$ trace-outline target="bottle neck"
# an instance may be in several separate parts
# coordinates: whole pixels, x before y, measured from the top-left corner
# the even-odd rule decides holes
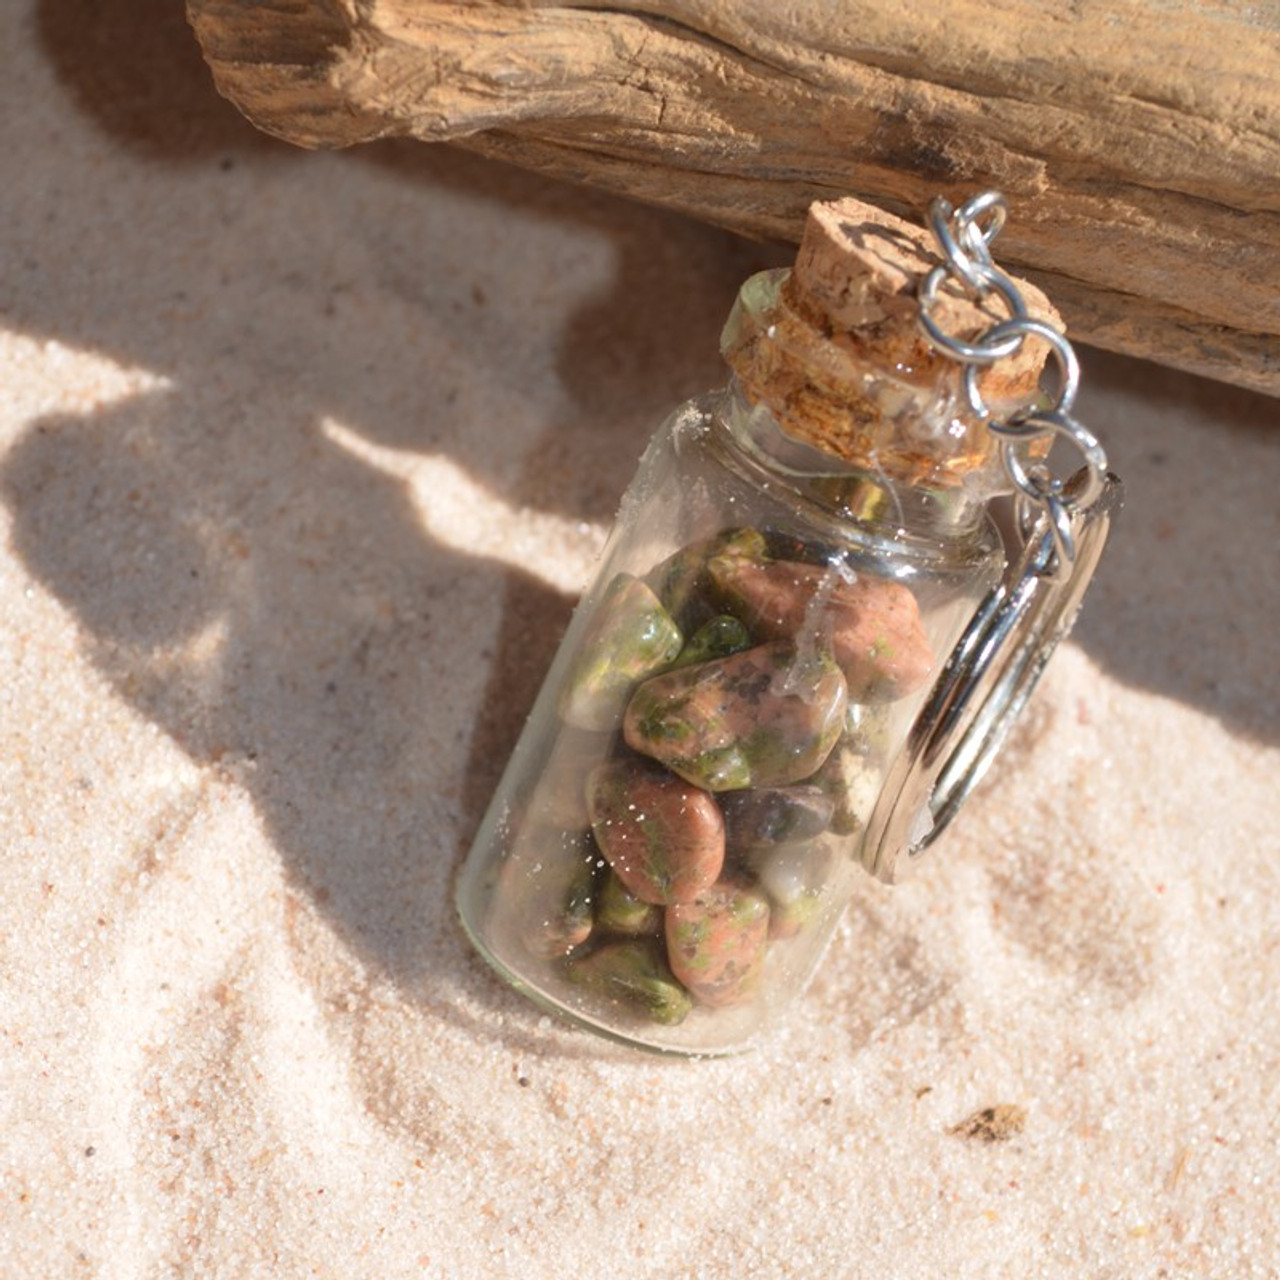
[[[907,539],[953,546],[983,540],[989,525],[985,490],[976,485],[955,484],[944,488],[904,482],[885,472],[848,463],[797,439],[785,431],[767,405],[749,399],[736,375],[718,398],[716,416],[735,447],[768,484],[783,483],[833,523],[855,527],[874,537],[897,542]]]
[[[749,403],[766,406],[783,433],[827,459],[827,470],[841,466],[861,472],[872,486],[893,491],[905,502],[908,490],[922,490],[927,508],[939,507],[964,522],[975,499],[983,501],[1009,489],[997,439],[968,405],[958,364],[933,352],[913,320],[919,309],[912,297],[909,312],[865,329],[837,332],[796,284],[794,273],[775,271],[755,275],[743,284],[722,335],[722,352]],[[995,413],[1028,401],[1020,382],[996,389],[984,384],[984,395]],[[955,503],[943,498],[947,490],[956,490]]]

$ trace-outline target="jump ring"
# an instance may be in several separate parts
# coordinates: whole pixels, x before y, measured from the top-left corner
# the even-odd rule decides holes
[[[1007,423],[989,423],[989,429],[995,434],[1003,437],[1009,445],[1019,442],[1026,442],[1040,435],[1049,435],[1066,440],[1080,454],[1084,464],[1085,477],[1080,491],[1072,495],[1072,502],[1077,507],[1088,507],[1101,494],[1108,465],[1106,452],[1094,434],[1074,417],[1061,410],[1046,410],[1021,414]]]
[[[993,263],[989,245],[998,236],[1006,221],[1008,210],[1004,196],[999,191],[986,191],[971,198],[954,213],[954,220],[961,239],[968,250],[987,267]],[[989,214],[988,225],[985,231],[980,222],[981,217]]]
[[[928,274],[919,292],[919,321],[932,344],[956,360],[970,366],[984,366],[1017,353],[1024,338],[1019,331],[996,332],[1003,327],[1018,322],[1029,322],[1025,303],[1019,291],[1009,278],[994,268],[983,268],[982,277],[1004,300],[1011,313],[1010,319],[990,328],[974,343],[967,343],[944,332],[933,319],[930,313],[940,287],[946,280],[949,273],[945,266],[938,266]]]
[[[1038,336],[1048,344],[1056,359],[1059,369],[1061,384],[1051,408],[1065,413],[1070,410],[1077,395],[1080,381],[1080,366],[1073,347],[1063,334],[1045,322],[1027,317],[1024,304],[1021,315],[996,324],[983,335],[982,341],[998,341],[1015,334],[1020,337]],[[977,382],[977,373],[967,369],[965,375],[965,390],[971,409],[981,418],[990,417],[990,411],[982,397]]]
[[[985,240],[977,250],[972,244],[963,243],[957,236],[952,225],[956,215],[950,203],[939,196],[931,203],[928,214],[932,231],[947,265],[948,272],[957,275],[980,297],[985,296],[989,287],[981,273],[983,267],[991,266],[990,257],[986,252]]]
[[[1009,438],[1002,443],[1000,453],[1005,472],[1016,489],[1037,505],[1043,505],[1047,498],[1056,495],[1057,489],[1051,481],[1046,482],[1047,469],[1038,467],[1027,467],[1019,455],[1018,442]]]
[[[1055,547],[1056,554],[1042,575],[1051,579],[1062,577],[1074,562],[1076,555],[1075,540],[1070,511],[1065,501],[1056,494],[1046,499],[1042,510],[1049,524]]]
[[[1036,576],[1052,581],[1060,581],[1070,573],[1076,556],[1076,541],[1069,508],[1061,498],[1054,497],[1044,506],[1033,504],[1023,495],[1019,495],[1015,508],[1020,535],[1026,545],[1039,540],[1040,548],[1034,559]]]

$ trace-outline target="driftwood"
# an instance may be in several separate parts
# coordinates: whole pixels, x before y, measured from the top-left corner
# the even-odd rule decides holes
[[[393,134],[444,141],[683,211],[754,236],[798,241],[808,203],[851,193],[913,218],[938,191],[957,198],[992,185],[1008,194],[1014,213],[999,245],[1001,260],[1041,283],[1081,339],[1280,395],[1280,15],[1269,6],[1153,5],[1147,1],[961,0],[908,6],[851,0],[639,0],[612,6],[520,0],[187,0],[189,13],[220,90],[262,129],[306,147],[339,147]]]

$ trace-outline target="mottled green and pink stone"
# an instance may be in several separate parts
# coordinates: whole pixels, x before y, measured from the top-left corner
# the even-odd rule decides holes
[[[857,748],[849,726],[871,706],[907,696],[929,679],[934,660],[914,596],[905,586],[823,562],[772,556],[760,530],[733,529],[681,549],[644,577],[621,574],[606,588],[561,695],[561,717],[581,734],[610,743],[577,792],[586,849],[550,868],[545,885],[525,890],[526,944],[534,955],[563,958],[571,980],[601,997],[661,1023],[678,1022],[697,1004],[719,1009],[755,998],[770,943],[799,933],[819,908],[838,839],[865,823],[879,774]]]

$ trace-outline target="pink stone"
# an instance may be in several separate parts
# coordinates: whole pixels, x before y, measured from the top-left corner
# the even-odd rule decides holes
[[[596,843],[623,885],[642,901],[661,905],[689,901],[716,881],[724,864],[725,830],[721,813],[712,795],[645,761],[614,761],[595,769],[588,780],[588,804]]]
[[[623,720],[625,742],[635,750],[652,757],[695,785],[717,792],[752,787],[785,786],[810,776],[823,762],[840,734],[847,704],[844,677],[830,656],[815,652],[803,655],[786,643],[761,646],[717,660],[664,673],[643,683],[632,697]]]
[[[692,900],[667,908],[665,926],[668,958],[674,975],[702,1004],[719,1007],[740,1003],[752,998],[758,989],[768,937],[770,911],[767,899],[759,890],[736,878],[727,877]]]
[[[767,561],[725,556],[712,558],[707,568],[717,600],[760,637],[803,645],[806,639],[829,647],[847,679],[850,699],[855,702],[895,700],[920,687],[929,678],[934,660],[913,593],[903,585],[863,573],[854,574],[829,567],[788,561]]]

